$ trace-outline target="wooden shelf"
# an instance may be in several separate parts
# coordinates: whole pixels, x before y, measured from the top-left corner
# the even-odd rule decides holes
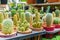
[[[54,6],[58,6],[56,5],[60,6],[60,2],[57,2],[53,3],[47,3],[35,4],[31,4],[34,6],[49,6],[47,5]]]

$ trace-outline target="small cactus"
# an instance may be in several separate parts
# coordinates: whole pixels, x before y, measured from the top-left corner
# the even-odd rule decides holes
[[[4,13],[4,19],[10,18],[9,17],[8,13]]]
[[[2,27],[3,25],[2,29],[2,33],[7,34],[11,34],[13,31],[13,21],[10,19],[5,19],[2,23]]]
[[[2,12],[0,12],[0,22],[1,24],[4,19],[4,16]]]
[[[49,12],[46,16],[46,24],[49,28],[52,24],[53,22],[53,15],[50,13]]]
[[[60,15],[60,10],[56,9],[55,11],[56,17],[59,17]]]
[[[13,22],[15,26],[18,26],[18,18],[16,14],[13,16]]]
[[[38,28],[42,27],[42,20],[40,18],[40,14],[36,9],[35,18],[32,25],[34,28]]]
[[[52,12],[54,18],[55,16],[56,18],[56,16],[55,12]]]
[[[16,9],[11,9],[11,16],[13,17],[16,13]]]
[[[26,17],[26,19],[31,25],[33,21],[32,13],[31,15],[30,12],[26,12],[25,15]]]

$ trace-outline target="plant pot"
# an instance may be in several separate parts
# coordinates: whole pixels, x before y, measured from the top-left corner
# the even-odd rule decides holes
[[[39,28],[35,28],[31,26],[30,28],[34,31],[42,31],[43,29],[43,27]]]
[[[55,26],[53,24],[51,27],[47,27],[45,24],[44,29],[47,31],[54,31]]]
[[[55,2],[58,2],[58,0],[46,0],[50,3]]]
[[[35,4],[35,0],[27,0],[27,3],[30,4]]]
[[[17,32],[15,30],[14,32],[10,34],[6,34],[2,33],[2,30],[0,33],[0,37],[4,38],[16,36]]]
[[[22,31],[18,31],[18,33],[24,34],[28,34],[32,32],[32,30],[30,29],[27,30],[23,32]]]
[[[55,24],[55,28],[60,28],[60,24]]]

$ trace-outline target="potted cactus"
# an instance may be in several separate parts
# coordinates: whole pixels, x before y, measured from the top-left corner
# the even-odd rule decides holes
[[[24,12],[22,12],[20,18],[18,29],[18,32],[24,34],[31,33],[33,31],[29,28],[30,24],[26,21],[26,18]]]
[[[14,31],[13,26],[13,21],[10,19],[5,19],[4,21],[3,19],[2,25],[2,29],[0,33],[1,33],[0,36],[1,37],[8,37],[15,36],[16,35],[16,31]]]
[[[53,24],[55,25],[55,28],[60,28],[60,18],[56,17],[55,16]]]
[[[59,17],[60,15],[60,10],[58,9],[55,10],[56,17]]]
[[[4,19],[4,16],[2,12],[0,12],[0,30],[2,27],[2,23]]]
[[[30,28],[35,31],[41,31],[43,29],[42,24],[42,20],[40,18],[40,14],[36,9],[35,15],[35,19],[34,19],[31,27]]]
[[[44,25],[44,29],[47,31],[53,31],[55,26],[53,24],[53,15],[50,13],[49,12],[46,16],[46,25]]]

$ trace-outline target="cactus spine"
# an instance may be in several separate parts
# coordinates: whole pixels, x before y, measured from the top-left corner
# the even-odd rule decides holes
[[[49,28],[52,24],[53,22],[53,15],[50,13],[49,12],[46,16],[46,23]]]
[[[13,31],[13,21],[10,19],[5,19],[2,23],[2,27],[3,25],[2,29],[2,33],[7,34],[11,34]]]

